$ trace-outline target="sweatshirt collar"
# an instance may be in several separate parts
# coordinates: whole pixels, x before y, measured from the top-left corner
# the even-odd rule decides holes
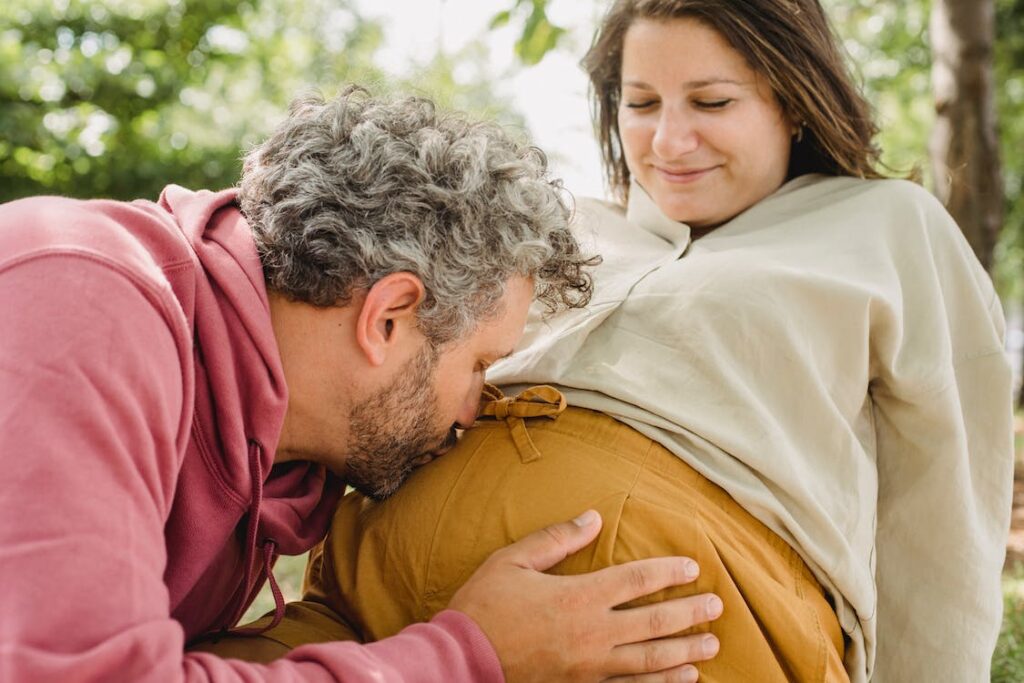
[[[815,174],[805,174],[787,181],[774,192],[712,231],[709,236],[721,237],[739,232],[746,232],[777,222],[779,215],[789,215],[800,212],[810,200],[803,192],[806,188],[818,188],[822,191],[830,191],[834,186],[830,181],[847,182],[848,178]],[[691,242],[691,229],[687,224],[670,219],[661,211],[648,193],[633,179],[630,184],[629,198],[626,217],[629,222],[669,242],[675,246],[687,248]]]

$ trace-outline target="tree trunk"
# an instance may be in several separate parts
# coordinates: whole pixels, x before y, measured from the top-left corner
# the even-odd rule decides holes
[[[991,271],[994,249],[1004,217],[1003,185],[1000,162],[994,82],[993,57],[995,26],[995,0],[933,0],[930,25],[933,61],[932,76],[937,116],[930,143],[930,148],[936,194],[943,202],[959,225],[984,267]]]

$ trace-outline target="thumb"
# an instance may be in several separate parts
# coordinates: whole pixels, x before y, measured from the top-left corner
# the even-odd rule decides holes
[[[571,521],[555,524],[533,533],[506,548],[510,560],[518,566],[539,571],[544,571],[586,546],[596,538],[602,526],[601,515],[594,510],[588,510]]]

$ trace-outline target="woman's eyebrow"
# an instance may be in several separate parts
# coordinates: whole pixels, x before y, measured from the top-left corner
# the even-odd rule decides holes
[[[709,78],[685,82],[682,84],[685,88],[694,89],[716,84],[730,84],[742,86],[748,84],[747,82],[725,77],[712,77]],[[642,89],[654,89],[650,85],[645,82],[631,79],[623,81],[622,85]]]

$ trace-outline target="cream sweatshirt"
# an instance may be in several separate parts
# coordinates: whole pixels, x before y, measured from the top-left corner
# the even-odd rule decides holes
[[[641,187],[633,185],[628,211],[596,201],[580,201],[576,223],[580,239],[606,259],[595,271],[596,294],[591,306],[545,319],[537,308],[517,353],[492,370],[489,380],[513,390],[524,384],[549,383],[562,388],[571,404],[609,413],[660,442],[730,494],[800,553],[835,601],[840,622],[849,639],[845,663],[853,681],[986,681],[1001,617],[1000,575],[1009,520],[1013,454],[1010,367],[1003,351],[1004,323],[1000,303],[988,278],[951,217],[925,189],[905,181],[803,176],[693,244],[687,226],[664,217]]]

